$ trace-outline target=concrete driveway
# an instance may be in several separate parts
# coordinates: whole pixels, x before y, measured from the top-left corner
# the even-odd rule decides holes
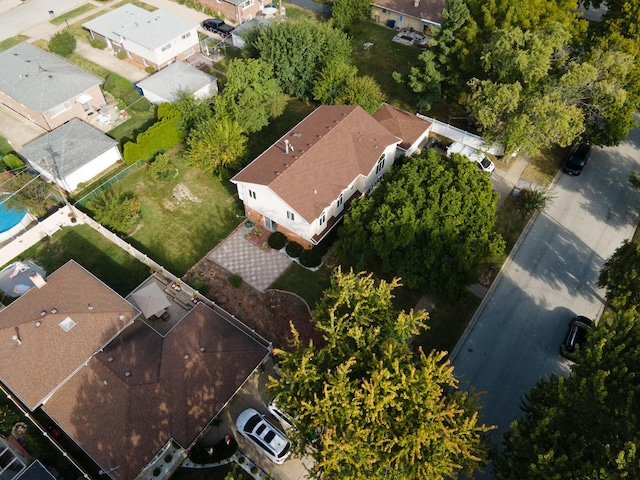
[[[547,213],[539,215],[502,271],[451,355],[456,375],[465,385],[483,393],[485,423],[498,425],[496,435],[507,430],[511,421],[522,413],[518,405],[525,393],[543,376],[569,374],[569,363],[559,354],[559,347],[572,316],[576,313],[597,319],[603,306],[604,291],[597,288],[597,278],[604,262],[634,231],[640,205],[640,193],[629,187],[628,178],[631,170],[640,170],[640,129],[634,129],[628,138],[615,148],[594,148],[590,160],[581,176],[575,177],[560,174],[553,189],[555,198]]]

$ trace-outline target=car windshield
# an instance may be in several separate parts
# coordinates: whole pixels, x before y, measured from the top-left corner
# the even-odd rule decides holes
[[[480,162],[480,163],[484,169],[489,168],[491,164],[491,162],[487,157],[483,157],[483,158]]]
[[[245,431],[253,431],[253,430],[260,421],[261,419],[259,415],[253,415],[247,422],[245,426]]]

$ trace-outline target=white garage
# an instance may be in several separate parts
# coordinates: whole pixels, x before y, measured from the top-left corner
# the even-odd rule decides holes
[[[49,180],[58,183],[65,191],[72,192],[77,189],[79,184],[88,182],[103,172],[122,158],[116,141],[79,119],[74,119],[24,146],[19,152],[32,168]]]
[[[218,93],[217,78],[199,70],[192,66],[182,62],[175,62],[144,80],[140,81],[136,85],[145,97],[152,103],[158,105],[162,103],[173,103],[177,98],[177,94],[181,91],[186,91],[192,93],[194,97],[202,99],[210,97]]]

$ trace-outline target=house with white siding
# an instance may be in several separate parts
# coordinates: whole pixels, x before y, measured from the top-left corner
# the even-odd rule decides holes
[[[247,218],[271,231],[279,231],[307,248],[317,244],[338,224],[352,200],[371,192],[395,159],[396,149],[401,140],[390,132],[373,117],[359,106],[320,106],[230,180],[237,186],[239,197],[243,202]]]

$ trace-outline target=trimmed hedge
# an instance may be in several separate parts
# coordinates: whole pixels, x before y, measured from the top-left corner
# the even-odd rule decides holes
[[[141,159],[146,161],[153,157],[156,153],[166,151],[183,142],[184,136],[178,125],[177,119],[165,117],[162,121],[157,122],[144,132],[138,135],[135,142],[127,142],[124,146],[123,160],[130,165]]]
[[[3,160],[8,170],[12,170],[25,167],[25,163],[16,155],[11,153],[5,156]]]
[[[304,249],[299,243],[295,242],[291,241],[293,242],[288,242],[286,246],[286,252],[289,256],[293,258],[297,258],[300,256]]]
[[[299,259],[300,263],[304,266],[310,268],[318,267],[322,261],[322,255],[319,249],[315,247],[309,250],[305,250],[300,254]]]
[[[276,231],[271,234],[268,239],[268,244],[272,249],[279,250],[283,248],[287,242],[287,238],[282,232]]]

